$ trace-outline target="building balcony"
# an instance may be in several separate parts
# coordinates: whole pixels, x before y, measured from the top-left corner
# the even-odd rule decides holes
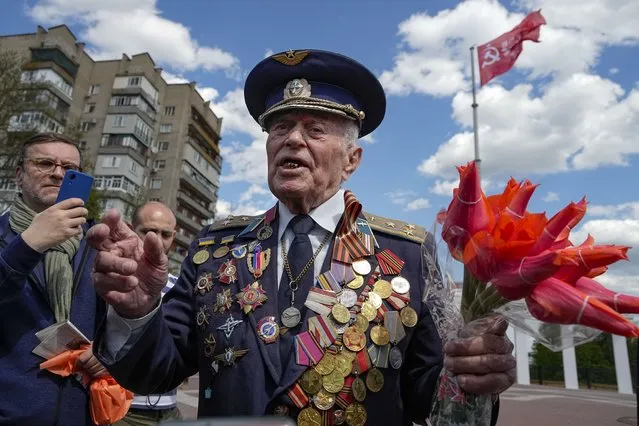
[[[180,225],[184,228],[188,229],[195,233],[199,233],[205,225],[193,219],[182,213],[178,212],[174,212],[178,223]]]
[[[189,126],[192,131],[196,132],[199,137],[205,142],[207,146],[211,148],[215,153],[219,155],[220,151],[218,142],[220,138],[218,135],[211,131],[206,131],[203,125],[192,117],[189,120]],[[210,130],[210,126],[205,126],[208,127]]]
[[[204,217],[209,218],[213,217],[215,212],[210,210],[198,203],[188,196],[183,192],[178,190],[177,195],[177,200],[184,204],[193,210],[194,210],[199,214]]]
[[[113,154],[126,155],[134,159],[138,163],[144,165],[146,161],[145,157],[141,153],[130,147],[113,145],[114,146],[101,146],[98,150],[98,154]]]
[[[31,48],[31,59],[35,62],[50,62],[54,63],[61,68],[74,79],[77,73],[79,66],[79,64],[70,57],[58,44],[45,41],[44,43],[44,47],[37,47]]]
[[[203,198],[207,201],[211,203],[216,200],[216,194],[211,190],[201,183],[194,178],[188,175],[183,171],[181,171],[180,176],[180,182],[186,184],[191,189],[195,191]]]
[[[144,90],[143,90],[141,86],[130,86],[123,88],[113,88],[111,92],[112,96],[121,95],[141,95],[157,112],[158,105],[151,95],[150,95]]]
[[[139,108],[135,105],[129,105],[125,106],[108,106],[107,110],[107,114],[136,114],[142,118],[146,123],[148,125],[153,128],[155,125],[155,114],[151,114]]]

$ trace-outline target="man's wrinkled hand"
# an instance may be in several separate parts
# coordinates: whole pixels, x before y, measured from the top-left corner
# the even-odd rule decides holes
[[[100,363],[93,353],[92,346],[91,346],[82,353],[78,358],[76,363],[77,367],[90,374],[94,378],[105,376],[109,373],[104,366]]]
[[[139,318],[150,312],[157,304],[168,278],[168,259],[159,236],[149,231],[143,240],[121,220],[120,215],[116,210],[110,210],[104,216],[101,224],[96,225],[89,230],[86,237],[90,245],[98,251],[93,272],[93,281],[96,292],[122,316],[128,318]]]
[[[444,346],[444,368],[456,375],[461,388],[470,393],[479,394],[500,393],[506,390],[516,381],[516,361],[512,354],[513,345],[505,334],[508,324],[503,316],[492,316],[468,323],[461,331],[458,337],[447,342]]]

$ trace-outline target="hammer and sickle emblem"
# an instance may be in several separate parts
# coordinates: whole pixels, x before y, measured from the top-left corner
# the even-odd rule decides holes
[[[484,53],[483,57],[482,68],[489,66],[493,64],[501,59],[499,50],[495,47],[491,46],[487,48],[487,49]]]

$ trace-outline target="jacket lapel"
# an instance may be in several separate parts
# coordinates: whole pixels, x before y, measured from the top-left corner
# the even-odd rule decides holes
[[[273,230],[272,236],[262,242],[257,239],[257,231],[264,225],[259,225],[256,229],[241,236],[237,239],[237,244],[248,244],[254,241],[259,241],[263,250],[270,250],[270,261],[262,275],[257,281],[261,284],[268,298],[266,303],[247,315],[249,323],[257,341],[260,352],[264,362],[275,383],[279,383],[281,375],[281,364],[279,354],[279,338],[275,343],[266,344],[259,336],[257,324],[260,319],[271,315],[279,322],[278,306],[277,253],[278,247],[277,236],[278,222],[277,217],[270,225]],[[238,276],[241,288],[256,281],[256,279],[248,269],[249,251],[245,257],[237,260],[238,264]]]

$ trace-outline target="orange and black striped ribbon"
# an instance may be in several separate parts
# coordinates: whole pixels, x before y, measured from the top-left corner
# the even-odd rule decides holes
[[[361,211],[362,206],[351,191],[346,191],[344,195],[345,203],[345,209],[342,222],[336,236],[333,252],[333,259],[345,263],[351,263],[355,260],[370,256],[371,253],[364,243],[358,238],[355,224]]]
[[[378,253],[375,255],[382,270],[384,274],[389,275],[396,275],[400,273],[404,265],[406,263],[397,256],[389,249],[384,249],[383,251]]]

